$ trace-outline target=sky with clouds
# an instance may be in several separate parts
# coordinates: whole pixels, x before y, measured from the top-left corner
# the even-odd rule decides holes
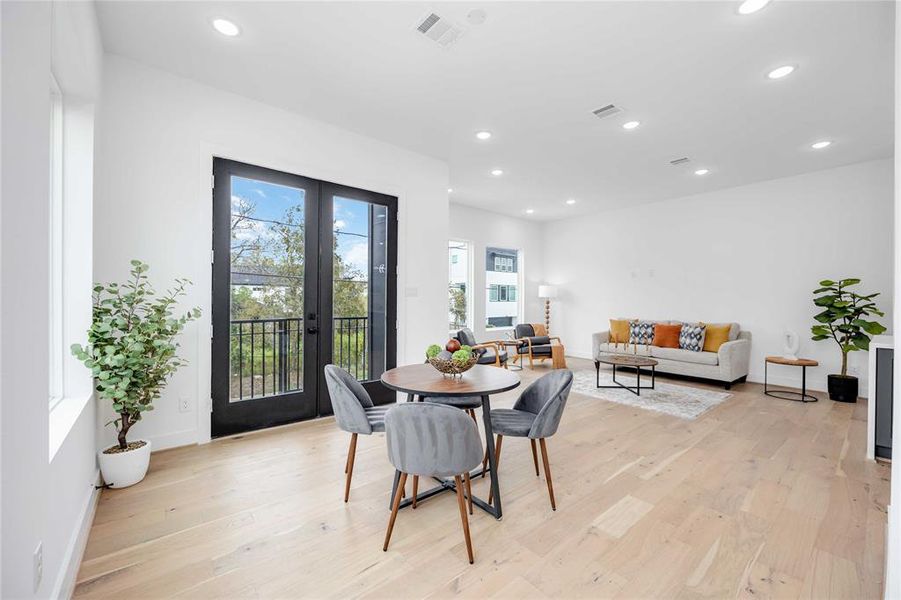
[[[264,240],[271,235],[272,221],[283,221],[287,209],[297,206],[303,206],[306,190],[256,180],[233,176],[231,179],[232,205],[233,210],[242,203],[249,203],[253,206],[252,217],[257,220],[246,222],[236,235],[240,241]],[[369,220],[367,203],[337,196],[334,200],[334,229],[337,241],[337,253],[354,269],[362,273],[365,279],[369,266]]]

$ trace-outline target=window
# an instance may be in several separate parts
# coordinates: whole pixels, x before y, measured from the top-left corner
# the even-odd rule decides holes
[[[50,83],[50,140],[49,199],[50,210],[49,227],[49,278],[49,350],[49,400],[51,410],[64,396],[64,371],[65,358],[63,320],[63,128],[63,98],[59,87],[51,74]]]
[[[489,302],[516,302],[516,285],[501,285],[493,284],[489,286]]]
[[[448,244],[449,283],[448,287],[449,297],[449,331],[454,332],[465,327],[471,327],[471,310],[472,306],[471,295],[472,284],[471,279],[470,243],[457,240],[450,240]]]
[[[519,300],[518,288],[521,284],[520,277],[520,252],[515,249],[488,247],[486,251],[486,285],[487,289],[486,302],[486,327],[511,327],[520,322],[521,308]]]

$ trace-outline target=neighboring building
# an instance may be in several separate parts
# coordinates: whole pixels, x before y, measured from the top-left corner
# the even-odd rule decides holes
[[[491,247],[487,247],[486,252],[486,327],[512,327],[518,323],[519,315],[518,287],[519,283],[519,254],[517,250]]]

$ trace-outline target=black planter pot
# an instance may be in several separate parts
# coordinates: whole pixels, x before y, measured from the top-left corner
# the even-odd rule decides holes
[[[845,376],[837,374],[831,374],[827,376],[828,386],[828,392],[830,399],[841,402],[856,403],[858,395],[858,378],[854,376]]]

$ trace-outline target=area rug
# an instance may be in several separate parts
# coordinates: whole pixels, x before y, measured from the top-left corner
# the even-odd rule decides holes
[[[708,410],[728,399],[732,394],[725,392],[720,392],[663,382],[657,377],[654,390],[642,389],[640,397],[624,389],[596,388],[596,371],[591,369],[574,372],[573,392],[616,403],[662,413],[688,420],[695,419]],[[636,377],[632,373],[617,371],[617,381],[634,387]],[[602,369],[600,373],[600,385],[614,385],[611,371]],[[645,376],[643,371],[641,381],[642,386],[650,386],[650,375]]]

